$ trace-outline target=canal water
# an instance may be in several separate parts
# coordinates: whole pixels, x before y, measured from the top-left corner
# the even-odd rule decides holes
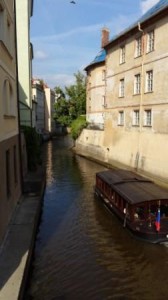
[[[42,215],[36,242],[31,278],[24,299],[43,300],[107,300],[111,299],[124,300],[164,300],[168,299],[168,247],[161,245],[152,245],[135,239],[132,236],[113,215],[108,212],[102,204],[94,200],[93,189],[95,178],[95,173],[106,168],[86,159],[75,155],[69,148],[71,145],[70,141],[67,137],[56,139],[45,145],[47,181]]]

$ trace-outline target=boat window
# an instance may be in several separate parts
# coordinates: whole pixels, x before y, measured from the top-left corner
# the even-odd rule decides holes
[[[156,214],[158,207],[157,205],[151,205],[149,210],[150,216],[151,216],[155,217],[156,215]]]
[[[105,184],[105,194],[108,196],[110,196],[110,190],[111,190],[109,185],[107,184]]]
[[[116,196],[114,191],[111,191],[111,196],[112,202],[115,202],[115,196]]]
[[[102,188],[102,181],[98,176],[97,178],[97,186],[100,188]]]
[[[115,196],[115,205],[118,206],[119,206],[120,202],[120,197],[117,193]]]
[[[168,216],[168,204],[164,204],[166,205],[161,205],[160,209],[161,213],[161,218],[167,218]]]
[[[144,220],[145,219],[145,215],[144,208],[143,206],[139,206],[135,208],[134,217],[135,220]]]

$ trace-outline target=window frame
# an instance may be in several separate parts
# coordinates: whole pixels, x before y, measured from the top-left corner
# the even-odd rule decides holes
[[[119,87],[119,98],[124,98],[125,94],[125,80],[123,77],[121,80],[120,78]]]
[[[146,71],[146,85],[145,92],[147,93],[149,93],[153,92],[153,70],[150,70]]]
[[[137,74],[135,74],[134,77],[134,95],[140,95],[141,93],[141,74],[139,73]]]
[[[125,121],[125,117],[124,110],[120,110],[119,112],[118,110],[118,126],[124,126]]]
[[[11,181],[10,166],[11,159],[10,154],[10,149],[7,149],[6,152],[5,156],[6,155],[5,159],[6,161],[6,193],[8,199],[11,195]]]
[[[140,36],[136,38],[135,43],[135,58],[142,56],[142,36]]]
[[[154,50],[155,42],[155,38],[154,29],[153,29],[148,32],[147,33],[147,53],[153,52]]]
[[[106,70],[102,70],[102,81],[105,81],[106,77]]]
[[[140,110],[139,109],[135,109],[134,111],[133,109],[132,120],[132,126],[138,126],[136,127],[140,126]]]
[[[14,92],[13,87],[11,81],[7,78],[6,78],[3,83],[3,94],[4,98],[3,103],[3,116],[6,117],[11,118],[16,117],[16,109],[15,105]]]
[[[13,147],[13,163],[14,169],[13,167],[14,175],[14,180],[16,186],[18,182],[18,175],[17,160],[17,148],[15,144]]]
[[[142,126],[147,127],[152,127],[152,109],[145,109],[144,112],[144,125]]]
[[[120,64],[121,64],[125,63],[126,59],[125,61],[126,49],[125,45],[124,45],[120,47]]]

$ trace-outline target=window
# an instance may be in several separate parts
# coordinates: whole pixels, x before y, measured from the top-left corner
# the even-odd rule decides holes
[[[4,105],[3,110],[4,108],[4,115],[7,116],[14,116],[16,115],[16,111],[14,105],[14,98],[12,86],[9,80],[7,78],[4,82],[3,87],[3,91]]]
[[[106,100],[104,95],[102,95],[102,106],[105,107],[106,107],[106,101],[104,100]]]
[[[102,72],[102,79],[104,82],[105,78],[106,73],[104,69]]]
[[[5,33],[4,27],[5,29],[4,22],[5,16],[4,9],[0,3],[0,41],[1,39],[4,43],[4,31]]]
[[[140,114],[139,116],[139,110],[134,110],[133,113],[133,126],[139,126],[139,118]]]
[[[124,124],[124,111],[119,111],[118,116],[118,125],[123,126]]]
[[[122,46],[120,49],[120,64],[125,63],[125,46]]]
[[[146,74],[146,92],[152,92],[153,90],[153,71],[151,70],[149,71],[147,71]]]
[[[154,31],[150,31],[147,35],[147,53],[148,53],[154,50]]]
[[[11,56],[13,54],[12,51],[13,44],[11,43],[14,43],[13,38],[12,31],[13,27],[11,21],[11,17],[9,13],[8,14],[8,9],[5,8],[5,4],[2,2],[5,2],[1,0],[0,7],[0,39],[3,43],[7,49]]]
[[[6,30],[7,28],[6,33],[7,31],[6,42],[6,46],[7,46],[9,51],[11,51],[11,47],[12,35],[12,31],[11,24],[9,19],[7,19]]]
[[[10,184],[10,152],[8,149],[6,152],[6,191],[7,197],[10,197],[11,193]]]
[[[16,144],[13,148],[13,157],[14,171],[14,179],[16,185],[18,181],[17,164],[17,157]]]
[[[152,112],[149,108],[148,110],[145,110],[144,113],[144,126],[151,126],[152,124]]]
[[[135,57],[137,57],[141,56],[142,52],[142,38],[140,37],[136,39],[135,52]]]
[[[136,74],[134,78],[134,94],[140,94],[141,92],[141,78],[140,74]]]
[[[120,80],[119,89],[119,97],[124,97],[124,79],[122,79]]]

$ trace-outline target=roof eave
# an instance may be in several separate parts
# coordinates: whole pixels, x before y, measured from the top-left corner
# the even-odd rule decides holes
[[[83,69],[86,71],[86,72],[90,70],[88,69],[90,69],[99,65],[105,64],[105,60],[104,61],[98,62],[97,62],[90,64]]]
[[[149,18],[141,22],[136,21],[138,22],[134,24],[133,27],[124,32],[120,34],[113,40],[109,41],[109,43],[103,47],[105,48],[103,49],[107,50],[112,44],[117,42],[118,40],[123,39],[127,36],[130,36],[134,31],[138,31],[138,26],[139,22],[141,25],[142,30],[147,24],[148,26],[149,20],[151,25],[151,21],[154,22],[157,17],[158,20],[158,16],[160,18],[165,15],[166,16],[168,15],[166,14],[168,11],[168,7],[166,7],[164,8],[160,11],[153,15]]]

